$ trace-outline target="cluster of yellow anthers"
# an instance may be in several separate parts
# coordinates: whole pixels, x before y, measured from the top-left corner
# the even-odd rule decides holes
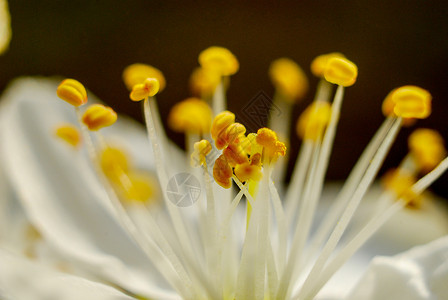
[[[104,127],[107,127],[115,123],[117,119],[117,115],[113,109],[100,104],[91,104],[86,110],[82,117],[82,122],[90,129],[88,130],[96,131]],[[77,108],[87,103],[87,94],[86,90],[82,84],[78,81],[73,79],[65,79],[60,84],[57,89],[57,94],[59,97]]]
[[[117,119],[117,114],[109,107],[98,104],[90,105],[85,112],[80,118],[85,125],[91,130],[96,131],[101,128],[109,126],[115,123]],[[79,107],[87,103],[87,93],[85,88],[79,81],[72,79],[64,79],[57,89],[57,95],[62,99],[75,107],[79,115]],[[79,146],[81,140],[81,136],[77,128],[69,124],[64,124],[56,129],[56,135],[75,147]]]
[[[211,127],[211,135],[218,150],[222,150],[222,154],[216,159],[213,169],[213,174],[214,178],[218,184],[225,188],[230,188],[234,173],[238,179],[243,182],[250,180],[255,181],[259,181],[262,176],[261,168],[263,164],[270,164],[276,161],[278,157],[286,155],[286,147],[283,143],[279,141],[274,131],[267,128],[260,128],[257,133],[252,133],[246,136],[246,128],[242,124],[235,122],[235,115],[228,111],[224,111],[216,116]],[[196,152],[192,158],[197,159]],[[205,143],[203,141],[198,143]]]
[[[95,157],[99,154],[99,165],[107,178],[114,186],[117,191],[124,199],[140,201],[145,201],[153,197],[156,190],[154,180],[149,176],[133,167],[125,153],[121,150],[107,145],[101,135],[99,135],[102,145]],[[87,93],[85,88],[79,81],[72,79],[64,79],[56,90],[59,97],[75,107],[83,127],[87,128],[88,130],[96,132],[102,128],[110,126],[116,122],[117,118],[117,114],[112,108],[99,104],[91,104],[81,116],[79,107],[87,103]],[[88,133],[81,134],[76,126],[72,124],[63,124],[56,129],[56,135],[74,147],[79,147],[82,137],[92,146],[92,142]],[[91,151],[96,151],[96,147],[91,147]]]

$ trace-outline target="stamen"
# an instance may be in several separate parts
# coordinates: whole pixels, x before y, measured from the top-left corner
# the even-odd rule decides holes
[[[192,73],[190,79],[190,88],[193,94],[205,100],[212,96],[215,91],[221,80],[221,77],[219,73],[213,70],[207,69],[201,67],[197,67]]]
[[[385,188],[387,190],[393,193],[396,199],[402,199],[406,201],[410,207],[418,208],[421,204],[422,198],[417,196],[411,189],[412,185],[417,181],[416,177],[402,169],[391,169],[382,177],[381,181]]]
[[[295,62],[288,58],[279,58],[271,63],[269,70],[269,74],[271,81],[275,87],[275,94],[273,100],[272,107],[277,108],[270,110],[268,122],[268,127],[275,131],[279,137],[287,146],[289,145],[290,127],[292,110],[295,103],[303,99],[308,90],[309,86],[308,79],[303,71]],[[286,173],[287,163],[288,159],[285,159],[276,164],[273,173],[273,177],[276,182],[282,182]]]
[[[285,198],[287,217],[287,227],[289,228],[297,211],[298,206],[303,199],[303,194],[301,192],[305,183],[306,176],[308,171],[315,142],[311,140],[304,140],[301,146],[299,154],[294,168],[289,186],[286,193],[286,200]],[[320,79],[314,100],[314,101],[329,102],[331,94],[332,85],[324,79]],[[312,61],[319,66],[323,65],[322,58],[319,57]],[[318,141],[319,145],[322,141]],[[322,72],[321,76],[323,76],[323,69]],[[312,68],[313,70],[313,63]]]
[[[393,110],[396,116],[407,118],[415,118],[422,119],[426,118],[430,115],[431,111],[431,95],[425,90],[421,88],[414,86],[403,86],[393,91],[390,100],[394,105],[394,109]]]
[[[100,162],[101,168],[105,175],[113,182],[119,182],[120,179],[118,175],[122,172],[128,172],[130,168],[130,163],[127,154],[122,150],[118,148],[114,147],[104,147],[100,155]],[[117,172],[118,169],[121,172]]]
[[[327,67],[327,65],[328,61],[332,58],[345,58],[345,57],[342,53],[334,52],[333,53],[325,54],[317,56],[312,62],[311,65],[311,70],[313,74],[317,77],[324,78],[324,72]]]
[[[239,70],[239,65],[238,61],[234,55],[227,49],[222,47],[218,47],[214,46],[206,49],[201,52],[198,59],[201,66],[204,69],[208,72],[219,74],[220,78],[220,81],[215,90],[213,95],[212,104],[212,109],[215,116],[226,109],[226,101],[225,92],[226,86],[228,82],[228,76],[235,74]]]
[[[134,101],[140,101],[146,99],[144,98],[152,97],[157,94],[160,88],[160,84],[158,80],[155,78],[146,78],[144,82],[139,84],[134,85],[130,94],[130,99]]]
[[[58,97],[72,105],[76,107],[80,106],[87,103],[87,93],[84,86],[78,81],[74,79],[64,79],[60,84],[57,89],[57,93]]]
[[[433,169],[435,166],[439,164],[446,155],[446,151],[443,139],[439,133],[433,130],[429,129],[416,129],[410,136],[408,140],[409,147],[412,158],[414,161],[424,173],[426,173]]]
[[[120,197],[131,202],[141,202],[146,204],[155,198],[158,193],[158,183],[148,173],[136,170],[130,163],[127,155],[120,149],[108,146],[104,143],[102,152],[100,154],[100,160],[101,168],[105,175],[110,180]]]
[[[215,202],[211,178],[207,168],[206,155],[210,153],[212,149],[210,142],[206,140],[202,140],[194,144],[194,151],[191,156],[192,158],[192,163],[203,166],[203,179],[206,189],[207,213],[206,211],[205,223],[201,224],[206,226],[206,231],[203,235],[205,252],[208,270],[213,275],[214,279],[213,281],[216,286],[220,286],[221,276],[221,271],[222,267],[220,263],[221,256],[218,250],[218,238],[217,221],[215,207]]]
[[[222,47],[213,46],[206,49],[201,52],[198,59],[201,66],[205,69],[210,69],[217,72],[223,76],[229,76],[234,74],[238,71],[239,67],[239,63],[235,56],[227,49]]]
[[[215,117],[212,124],[211,131],[211,135],[215,142],[217,149],[223,149],[226,145],[225,141],[221,140],[220,137],[231,124],[235,123],[235,115],[232,113],[228,111],[224,111],[215,116]]]
[[[211,124],[212,112],[209,106],[203,101],[197,98],[188,98],[176,104],[171,110],[168,119],[168,125],[175,131],[185,133],[189,133],[204,134],[209,132]]]
[[[321,139],[326,128],[330,120],[331,112],[331,105],[325,101],[320,101],[315,101],[303,112],[298,120],[296,130],[298,135],[304,140],[310,140],[317,141]]]
[[[61,125],[57,127],[55,133],[58,138],[60,138],[66,142],[70,145],[76,148],[78,148],[81,144],[81,135],[78,129],[74,126],[70,124],[64,124],[66,125]]]
[[[191,262],[192,258],[198,259],[193,250],[189,236],[183,219],[179,211],[179,208],[174,206],[168,199],[165,193],[162,193],[165,205],[167,209],[176,234],[181,246],[184,251],[182,252],[183,258]],[[143,105],[148,136],[153,148],[157,173],[161,186],[167,186],[168,180],[166,170],[163,165],[162,154],[159,142],[158,141],[150,108],[149,99],[146,98]]]
[[[321,194],[325,175],[336,130],[343,98],[344,86],[350,86],[356,81],[357,73],[357,67],[353,63],[346,59],[340,58],[330,58],[327,64],[324,75],[327,80],[333,83],[340,84],[336,92],[332,106],[330,121],[322,141],[322,147],[314,154],[313,162],[307,182],[304,191],[304,199],[307,199],[308,203],[302,203],[304,207],[300,212],[299,218],[296,226],[292,246],[291,255],[285,271],[282,276],[277,297],[283,298],[290,294],[290,283],[292,279],[297,260],[302,254],[303,248],[308,237],[318,200]]]
[[[269,185],[269,190],[271,197],[273,205],[278,228],[278,244],[277,253],[278,273],[282,275],[283,269],[284,271],[287,255],[287,239],[288,227],[287,220],[285,214],[279,194],[272,180],[270,180]],[[275,290],[271,290],[272,293],[275,294],[277,290],[277,283]]]
[[[308,287],[315,281],[340,239],[352,217],[362,198],[372,182],[380,167],[391,145],[397,134],[401,124],[401,119],[397,119],[394,125],[391,129],[383,144],[380,147],[371,162],[353,195],[348,203],[346,208],[340,219],[329,238],[303,285],[301,294],[306,295]]]
[[[232,169],[229,164],[225,156],[224,155],[220,155],[216,160],[213,169],[213,176],[216,182],[222,187],[228,189],[231,187],[232,180],[231,180],[233,173]]]
[[[281,99],[287,102],[292,103],[303,98],[308,90],[308,86],[309,86],[307,78],[303,71],[295,62],[288,58],[279,58],[271,63],[269,70],[269,75],[272,82],[276,89],[276,91],[282,95]]]
[[[136,226],[132,220],[129,217],[120,202],[114,191],[101,171],[97,153],[91,137],[87,128],[81,121],[82,117],[81,113],[78,107],[75,107],[79,122],[82,130],[81,131],[90,160],[99,178],[116,213],[119,220],[136,243],[140,247],[166,280],[171,283],[176,290],[187,298],[192,298],[190,289],[191,283],[188,277],[181,275],[183,274],[181,269],[177,269],[173,263],[175,273],[172,272],[169,258],[154,245],[151,242]]]
[[[125,199],[127,199],[131,201],[135,201],[147,204],[151,202],[157,197],[157,183],[152,176],[146,173],[133,171],[127,174],[127,176],[130,182],[130,186],[125,189],[124,194]]]
[[[206,155],[207,155],[211,152],[212,148],[211,143],[207,140],[201,140],[200,142],[196,142],[194,145],[194,151],[191,155],[191,164],[193,167],[202,166],[207,167],[206,160]]]
[[[317,252],[324,240],[330,233],[347,204],[363,176],[373,157],[389,132],[391,127],[394,122],[394,118],[388,117],[383,123],[367,146],[351,172],[341,190],[338,194],[333,204],[324,218],[317,231],[312,238],[309,249],[309,255],[313,255]]]
[[[357,76],[358,72],[357,66],[352,62],[347,59],[343,58],[334,57],[329,59],[326,65],[324,72],[324,76],[327,81],[337,85],[347,87],[353,85],[356,81]]]
[[[256,142],[263,147],[263,162],[270,164],[276,161],[279,156],[286,156],[286,148],[285,144],[279,141],[275,132],[270,129],[266,128],[262,128],[258,130],[256,138]]]
[[[384,123],[364,152],[356,165],[338,196],[335,203],[317,232],[311,243],[310,253],[314,252],[322,242],[324,238],[335,223],[346,202],[344,199],[351,199],[355,192],[355,188],[360,186],[361,180],[365,177],[367,168],[371,162],[374,155],[381,145],[386,143],[386,138],[391,135],[390,126],[395,123],[395,128],[397,125],[397,120],[394,113],[393,114],[395,104],[399,101],[408,101],[405,99],[420,97],[421,102],[427,102],[421,98],[430,99],[430,95],[422,89],[415,87],[404,87],[393,90],[385,99],[383,103],[383,112],[386,115],[392,115]],[[404,91],[398,96],[400,97],[393,96],[398,89]],[[385,196],[381,198],[385,201],[387,200]],[[430,111],[430,106],[425,108]],[[391,144],[393,139],[388,142]],[[411,118],[416,117],[412,115]],[[382,205],[380,202],[378,206]]]
[[[124,82],[128,90],[131,91],[135,85],[144,83],[147,78],[156,78],[159,83],[159,88],[158,93],[162,92],[166,85],[166,81],[164,76],[162,72],[158,69],[152,66],[140,63],[136,63],[128,66],[124,70],[122,76]],[[163,126],[161,121],[157,104],[154,97],[150,97],[153,99],[150,101],[150,108],[154,122],[154,125],[156,129],[161,146],[161,147],[168,156],[170,155],[170,149],[168,146],[169,143]],[[167,163],[171,163],[168,160]]]
[[[122,75],[124,83],[129,91],[132,91],[133,87],[138,84],[142,84],[148,78],[156,78],[159,83],[159,92],[163,91],[166,85],[166,81],[164,76],[162,72],[158,69],[149,65],[138,63],[127,66],[124,70]]]
[[[96,131],[102,128],[110,126],[115,123],[117,119],[117,115],[113,109],[100,104],[94,104],[88,107],[82,118],[82,122],[92,131]]]

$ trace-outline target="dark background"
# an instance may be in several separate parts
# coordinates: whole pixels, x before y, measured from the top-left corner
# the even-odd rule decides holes
[[[309,64],[316,55],[336,51],[342,52],[359,66],[359,79],[355,85],[347,89],[338,133],[328,175],[329,179],[343,179],[383,119],[381,112],[381,101],[390,90],[401,85],[414,84],[428,89],[433,94],[433,114],[428,120],[420,121],[417,126],[437,129],[448,139],[448,84],[448,4],[444,1],[312,1],[271,2],[267,1],[248,2],[144,1],[44,1],[14,0],[9,3],[12,20],[13,36],[9,51],[0,57],[0,87],[2,91],[10,80],[20,75],[59,75],[78,79],[104,101],[121,113],[129,115],[141,121],[140,106],[128,100],[128,94],[121,79],[121,73],[126,65],[136,62],[148,63],[162,70],[167,80],[167,88],[158,98],[164,120],[172,104],[189,96],[188,79],[191,72],[197,65],[197,56],[200,51],[212,45],[224,46],[230,49],[240,61],[240,71],[233,76],[228,94],[229,108],[238,115],[246,104],[261,91],[272,96],[273,89],[267,76],[267,69],[272,60],[281,56],[291,57],[305,69],[311,80],[311,90],[305,101],[296,106],[295,116],[311,101],[317,81],[310,73]],[[407,152],[406,139],[412,129],[403,129],[387,160],[385,169],[397,165]],[[447,196],[447,176],[434,187],[438,192]],[[169,132],[170,136],[182,145],[182,136]],[[295,153],[300,142],[294,137],[291,151]]]

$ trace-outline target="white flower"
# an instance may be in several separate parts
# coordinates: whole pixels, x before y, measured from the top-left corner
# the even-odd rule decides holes
[[[235,290],[226,291],[228,287],[239,288],[235,281],[238,271],[257,268],[258,260],[250,267],[239,266],[239,257],[245,232],[244,212],[236,210],[222,253],[228,255],[228,272],[219,273],[214,267],[226,267],[213,261],[213,249],[207,249],[207,228],[202,225],[211,223],[200,219],[201,206],[208,200],[203,197],[190,208],[173,207],[189,234],[180,242],[165,209],[155,208],[149,213],[137,205],[127,207],[126,220],[111,200],[103,181],[88,158],[86,150],[76,151],[54,137],[53,130],[59,124],[65,122],[77,123],[77,117],[70,106],[56,98],[56,85],[53,80],[24,78],[18,81],[4,94],[0,110],[0,299],[130,299],[135,296],[153,299],[179,299],[191,295],[213,298],[223,295],[234,296]],[[401,211],[346,264],[322,290],[318,297],[328,299],[339,299],[347,296],[353,286],[349,299],[441,299],[448,295],[448,288],[443,284],[448,278],[448,242],[447,237],[392,258],[376,258],[364,277],[360,277],[375,254],[392,255],[418,244],[428,242],[447,233],[446,213],[430,202],[420,212]],[[144,131],[129,120],[123,120],[104,132],[105,140],[120,144],[128,150],[139,168],[154,171],[155,161]],[[374,192],[360,207],[351,227],[353,231],[359,230],[376,206],[373,201],[379,196]],[[188,168],[183,161],[183,154],[174,148],[164,153],[177,168],[171,166],[167,169],[169,177]],[[224,203],[229,194],[213,183],[217,208],[227,212],[231,203]],[[43,236],[33,241],[24,234],[31,224]],[[249,245],[254,250],[267,250],[267,257],[275,254],[274,262],[278,259],[276,239],[272,238],[274,248],[264,249]],[[323,200],[316,219],[320,220],[330,201]],[[295,296],[304,278],[298,280],[290,294],[292,300]],[[336,190],[331,188],[322,197],[333,199]],[[218,212],[215,224],[222,224],[225,213]],[[267,273],[266,285],[271,284],[273,274]],[[269,299],[264,287],[259,298]],[[30,246],[33,253],[31,258],[24,255]],[[193,254],[184,248],[185,244],[192,246]],[[276,194],[267,185],[266,194]],[[221,274],[230,274],[231,278],[224,278]],[[224,286],[223,293],[216,292]],[[253,294],[246,299],[256,299]],[[350,240],[350,231],[346,240]]]

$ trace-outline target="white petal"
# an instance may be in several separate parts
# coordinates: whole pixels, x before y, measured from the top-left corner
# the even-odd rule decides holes
[[[392,257],[378,257],[373,260],[368,270],[350,295],[349,299],[394,299],[398,300],[437,299],[445,299],[448,295],[448,236],[447,236],[423,246],[416,247],[402,254]]]
[[[134,299],[109,286],[82,278],[58,272],[36,262],[25,259],[8,252],[0,248],[0,286],[0,296],[2,299],[21,300],[29,299],[42,300],[50,300],[54,299],[63,300],[93,299],[98,300],[119,300]]]
[[[0,163],[0,245],[7,245],[8,248],[20,251],[25,248],[24,234],[26,227],[29,223],[23,210],[8,180]]]
[[[158,298],[170,299],[172,294],[164,292],[170,288],[165,281],[156,273],[155,269],[144,254],[135,244],[118,222],[107,199],[106,194],[84,156],[53,137],[53,130],[59,123],[70,121],[75,123],[76,117],[72,107],[56,97],[56,82],[43,79],[20,79],[9,89],[1,102],[0,128],[2,164],[29,217],[46,239],[66,255],[89,270],[136,293]]]

